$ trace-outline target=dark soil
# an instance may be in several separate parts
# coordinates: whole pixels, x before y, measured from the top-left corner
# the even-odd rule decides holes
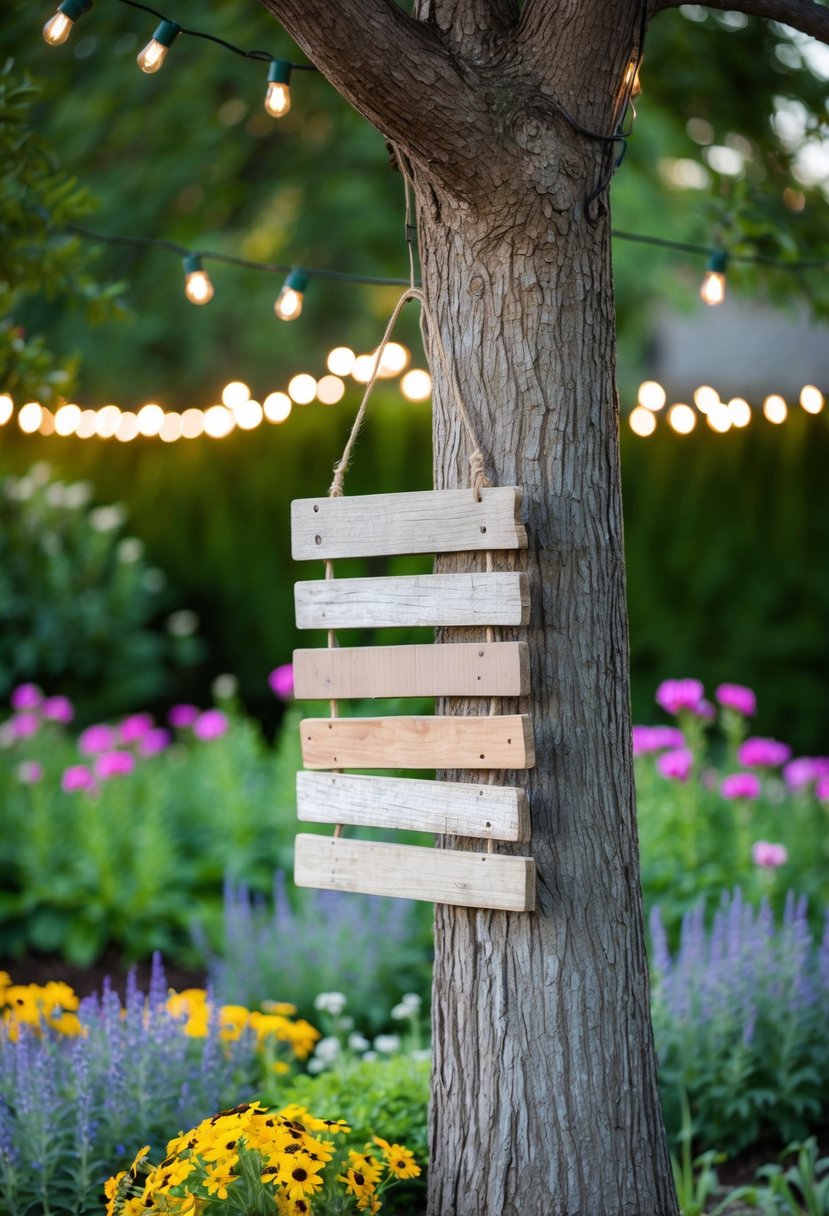
[[[109,976],[113,989],[123,996],[130,967],[124,963],[116,951],[107,951],[99,960],[87,967],[74,966],[57,955],[30,954],[11,960],[0,959],[0,969],[8,971],[14,983],[24,984],[33,983],[41,985],[54,980],[63,980],[71,986],[80,998],[100,991],[104,978]],[[178,991],[188,988],[205,986],[206,973],[178,967],[164,960],[164,970],[168,985]],[[151,965],[149,961],[143,961],[134,965],[140,989],[146,992],[149,986]]]

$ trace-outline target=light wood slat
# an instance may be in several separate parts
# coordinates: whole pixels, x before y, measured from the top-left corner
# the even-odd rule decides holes
[[[533,910],[535,906],[535,865],[533,859],[492,853],[464,852],[406,845],[299,834],[295,842],[295,881],[297,886],[422,900],[464,906],[520,912]]]
[[[300,821],[421,831],[474,838],[519,841],[528,840],[530,835],[529,809],[525,791],[515,787],[318,772],[297,773],[297,815]]]
[[[455,696],[512,697],[527,695],[529,689],[529,654],[526,642],[469,643],[295,650],[293,655],[294,693],[298,699]]]
[[[526,548],[526,532],[518,517],[523,492],[518,487],[492,487],[481,490],[481,500],[477,502],[471,489],[330,498],[296,499],[291,505],[292,535],[292,556],[296,560]]]
[[[303,720],[300,725],[303,764],[309,769],[374,768],[432,769],[443,768],[476,769],[523,769],[533,767],[535,761],[530,718],[526,715],[476,716],[357,718],[313,718]]]
[[[331,629],[427,626],[521,626],[529,622],[529,597],[525,574],[517,572],[473,573],[323,580],[300,582],[295,585],[296,624],[299,629]]]

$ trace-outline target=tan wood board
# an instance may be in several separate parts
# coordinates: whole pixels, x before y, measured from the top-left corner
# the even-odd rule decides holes
[[[470,489],[359,496],[325,497],[295,500],[291,505],[292,556],[295,560],[509,549],[526,548],[526,532],[518,517],[523,492],[518,487],[494,487],[481,490],[480,502]]]
[[[427,626],[521,626],[529,622],[529,597],[525,574],[517,572],[470,573],[370,578],[336,579],[298,582],[295,586],[296,623],[299,629],[331,629]]]
[[[433,769],[444,768],[469,769],[523,769],[533,767],[535,761],[530,718],[526,715],[497,716],[410,716],[375,718],[304,719],[300,725],[303,762],[310,769],[373,768]]]
[[[533,910],[535,905],[535,865],[533,859],[491,853],[469,852],[304,834],[298,834],[295,844],[295,881],[297,886],[415,899],[462,906],[522,912]]]
[[[301,821],[405,830],[429,831],[438,834],[517,841],[529,840],[530,832],[528,801],[524,791],[516,787],[319,772],[301,772],[297,773],[297,816]]]
[[[297,699],[458,696],[467,697],[514,697],[526,695],[529,690],[529,652],[526,642],[475,642],[454,644],[365,647],[295,650],[293,656],[294,692]]]

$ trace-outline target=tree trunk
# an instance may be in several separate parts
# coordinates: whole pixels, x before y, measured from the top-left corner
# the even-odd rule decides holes
[[[419,189],[419,231],[425,290],[496,484],[523,486],[529,547],[518,563],[528,571],[531,594],[531,695],[519,708],[533,716],[537,768],[502,778],[528,787],[538,882],[538,911],[523,915],[437,906],[433,998],[433,1065],[429,1216],[667,1216],[676,1209],[656,1083],[643,929],[631,757],[627,635],[619,468],[613,296],[607,223],[574,222],[533,191],[493,192],[493,207],[474,212],[431,189]],[[436,489],[468,485],[467,442],[434,356],[434,472]],[[487,713],[487,704],[449,700],[437,712]],[[440,570],[471,568],[465,556],[440,559]],[[481,774],[442,773],[437,776],[474,780]]]

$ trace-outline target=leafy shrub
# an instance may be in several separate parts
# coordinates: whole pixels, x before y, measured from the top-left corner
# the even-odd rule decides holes
[[[652,1007],[665,1121],[671,1135],[681,1137],[683,1099],[686,1094],[695,1137],[702,1146],[736,1152],[766,1135],[786,1140],[803,1136],[829,1110],[829,914],[821,944],[815,945],[807,923],[805,900],[788,897],[782,922],[778,928],[766,900],[757,911],[745,903],[739,890],[723,897],[709,933],[705,927],[705,909],[702,903],[683,920],[679,950],[672,958],[658,909],[651,916],[653,998]]]

